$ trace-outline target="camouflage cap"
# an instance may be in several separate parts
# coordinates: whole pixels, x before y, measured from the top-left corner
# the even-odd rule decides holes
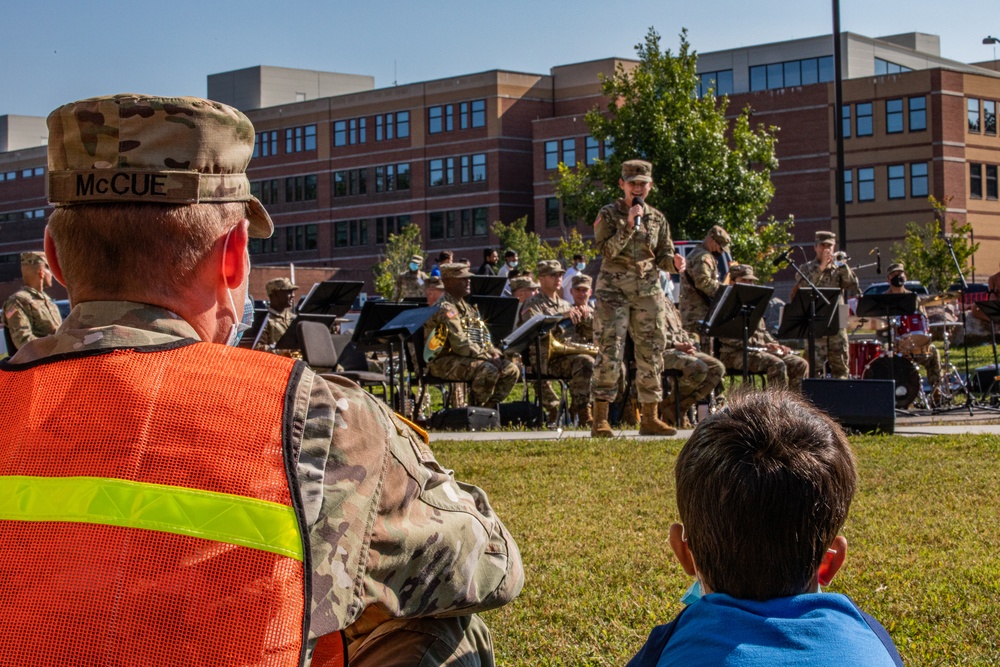
[[[432,276],[425,279],[423,286],[425,290],[429,288],[436,289],[444,289],[443,283],[441,278],[437,276]]]
[[[901,262],[897,262],[889,265],[886,275],[890,277],[893,273],[900,272],[905,273],[905,265]]]
[[[121,94],[87,99],[64,105],[48,115],[48,199],[55,206],[94,203],[151,203],[178,204],[247,202],[250,237],[267,238],[273,233],[273,223],[262,205],[250,192],[250,184],[245,172],[253,151],[255,132],[252,124],[243,113],[227,105],[194,97],[165,98],[133,94]]]
[[[720,225],[713,225],[708,232],[707,237],[712,239],[725,249],[730,243],[730,236],[726,230]]]
[[[558,260],[541,260],[537,262],[536,271],[536,275],[540,277],[553,275],[564,274],[565,270]]]
[[[415,254],[411,256],[409,261],[414,263],[421,264],[423,263],[424,259],[421,255],[417,254]]]
[[[643,182],[652,182],[652,167],[651,163],[641,160],[630,160],[622,164],[622,179],[625,183],[634,181]]]
[[[730,275],[733,281],[742,280],[750,280],[754,282],[758,281],[752,266],[745,264],[732,264],[729,269]]]
[[[817,231],[815,235],[815,244],[832,245],[836,245],[836,236],[834,233],[827,231]]]
[[[531,275],[527,274],[528,275],[522,275],[509,280],[511,292],[513,293],[521,289],[536,289],[540,287],[538,283],[534,281]]]
[[[442,280],[449,279],[470,278],[474,275],[469,269],[469,265],[465,263],[447,263],[439,266]]]
[[[43,251],[27,251],[20,254],[20,261],[21,265],[34,265],[43,264],[48,265],[47,259]]]
[[[588,287],[592,287],[592,280],[590,276],[582,273],[577,273],[579,274],[574,275],[571,281],[572,288],[575,288],[584,285]]]
[[[299,290],[298,286],[292,283],[290,279],[286,277],[281,277],[270,280],[266,284],[266,291],[269,296],[276,292],[282,291]]]

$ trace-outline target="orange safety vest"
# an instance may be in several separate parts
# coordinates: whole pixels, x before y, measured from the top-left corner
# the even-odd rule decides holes
[[[292,396],[304,366],[286,358],[216,345],[186,342],[152,348],[122,349],[72,355],[22,365],[0,364],[0,665],[293,666],[302,664],[309,623],[309,544],[296,487],[295,464],[290,444]],[[313,665],[346,664],[343,635],[337,632],[320,640]]]

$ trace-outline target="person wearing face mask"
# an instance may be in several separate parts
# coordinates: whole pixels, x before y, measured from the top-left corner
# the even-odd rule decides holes
[[[289,278],[283,277],[271,280],[266,285],[266,290],[269,300],[268,317],[257,343],[254,349],[273,351],[277,343],[285,333],[295,317],[294,305],[296,292],[299,288]]]
[[[941,388],[942,372],[939,350],[933,345],[929,344],[917,354],[907,356],[914,362],[924,366],[929,384],[933,388],[930,400],[932,407],[937,407],[941,405],[943,397]],[[905,286],[907,279],[905,271],[905,266],[901,261],[889,265],[887,272],[889,287],[887,294],[905,294],[910,292]],[[922,306],[918,306],[918,311],[924,318],[924,322],[928,321],[926,311]],[[893,325],[889,322],[888,327]]]
[[[518,253],[512,249],[507,249],[504,254],[504,265],[498,270],[497,274],[498,276],[507,277],[509,272],[518,267],[519,263]]]
[[[55,303],[43,290],[52,286],[53,276],[44,253],[31,251],[22,253],[20,257],[23,287],[7,299],[0,314],[0,323],[13,346],[10,353],[32,340],[54,333],[63,320]]]
[[[564,300],[571,303],[573,302],[573,279],[578,275],[582,275],[587,266],[587,262],[585,258],[582,254],[574,254],[571,266],[567,269],[563,278],[562,289]]]
[[[712,354],[711,339],[703,333],[703,321],[707,318],[710,304],[721,284],[719,278],[719,261],[730,242],[730,236],[722,226],[714,225],[708,232],[701,245],[694,249],[686,258],[687,267],[680,280],[680,295],[679,308],[685,330],[698,337],[703,351],[708,354]]]
[[[421,255],[415,254],[410,258],[407,270],[398,274],[393,297],[393,301],[400,301],[406,298],[416,298],[424,296],[424,284],[428,277],[421,269],[424,259]]]
[[[0,536],[0,653],[27,667],[58,664],[145,664],[344,665],[384,665],[400,655],[418,655],[435,665],[460,655],[467,664],[494,664],[489,631],[476,612],[501,606],[517,595],[524,581],[518,548],[481,489],[460,483],[435,459],[425,437],[354,383],[336,376],[320,377],[299,360],[231,347],[239,338],[249,280],[248,240],[272,235],[273,221],[251,192],[246,174],[256,130],[241,111],[200,98],[121,95],[87,99],[61,106],[48,117],[47,195],[55,207],[45,231],[45,253],[55,278],[65,285],[75,307],[56,334],[28,342],[0,366],[0,410],[11,417],[0,434],[0,496],[25,499],[6,512]],[[39,640],[40,629],[58,627],[59,641]]]

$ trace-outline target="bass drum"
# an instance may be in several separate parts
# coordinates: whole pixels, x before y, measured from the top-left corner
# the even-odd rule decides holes
[[[921,386],[921,380],[918,368],[912,361],[900,356],[890,357],[886,356],[873,360],[864,371],[863,379],[895,380],[895,404],[898,409],[905,409],[913,403],[919,393]]]

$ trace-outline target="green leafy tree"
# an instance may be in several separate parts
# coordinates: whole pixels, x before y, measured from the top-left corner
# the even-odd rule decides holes
[[[414,254],[424,255],[421,245],[421,229],[416,225],[407,225],[397,234],[390,234],[387,242],[382,260],[374,267],[376,292],[387,299],[392,299],[395,287],[396,275],[407,270],[410,258]]]
[[[893,243],[892,250],[894,260],[904,262],[908,279],[919,280],[932,292],[946,289],[960,278],[943,233],[946,212],[951,196],[940,202],[932,196],[928,198],[934,212],[934,219],[925,223],[913,222],[907,223],[905,239],[900,243]],[[951,219],[949,237],[956,257],[965,274],[969,275],[973,269],[970,260],[980,245],[971,241],[972,224],[959,225],[957,220]]]
[[[775,151],[777,127],[751,127],[751,109],[744,109],[732,119],[727,118],[728,98],[697,94],[696,54],[688,45],[686,30],[681,32],[679,52],[661,51],[659,34],[650,27],[644,42],[636,46],[639,62],[630,70],[620,64],[613,76],[602,79],[602,91],[609,102],[606,109],[596,108],[585,117],[591,134],[614,147],[606,160],[572,169],[562,165],[554,179],[565,213],[573,220],[588,222],[594,220],[601,206],[620,196],[619,182],[622,160],[640,158],[652,162],[655,186],[647,202],[665,213],[675,239],[702,239],[713,224],[721,224],[731,233],[734,249],[753,253],[733,258],[752,265],[762,280],[774,273],[769,262],[787,247],[793,220],[761,220],[775,191],[770,176],[778,164]],[[785,241],[767,249],[760,241],[764,239]]]
[[[537,262],[542,259],[557,259],[555,248],[543,241],[534,233],[527,231],[527,216],[522,216],[508,225],[496,220],[491,226],[492,231],[497,236],[501,249],[513,249],[518,254],[519,266],[534,273]]]
[[[554,249],[557,258],[561,260],[564,265],[568,267],[571,262],[573,257],[578,254],[583,256],[588,262],[597,255],[592,241],[583,238],[577,229],[571,229],[568,236],[561,236]]]

